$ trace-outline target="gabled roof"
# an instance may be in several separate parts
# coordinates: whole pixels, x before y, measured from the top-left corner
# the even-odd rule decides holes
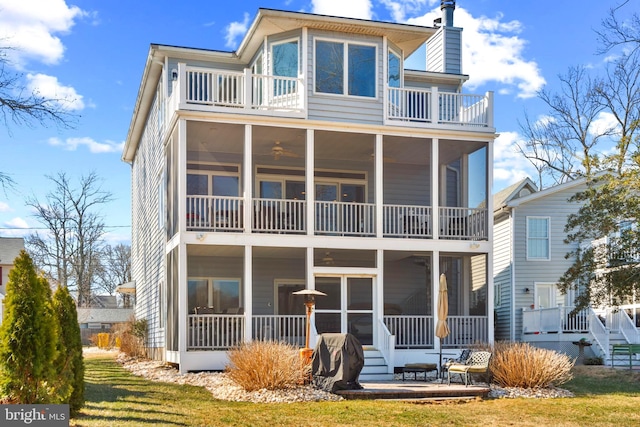
[[[493,196],[493,202],[494,212],[498,211],[507,206],[510,201],[519,197],[520,197],[522,190],[528,190],[529,194],[538,192],[536,184],[531,179],[527,177],[501,190]]]
[[[24,238],[10,238],[0,237],[0,265],[13,265],[14,260],[19,254],[22,249],[24,249]]]
[[[578,178],[571,181],[541,190],[523,197],[515,198],[507,201],[507,207],[516,207],[522,204],[526,203],[563,191],[575,188],[586,183],[587,179],[586,177],[581,177],[583,178]]]

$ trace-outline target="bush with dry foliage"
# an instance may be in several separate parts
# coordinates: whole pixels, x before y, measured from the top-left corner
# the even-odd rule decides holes
[[[273,390],[292,388],[301,385],[310,374],[310,366],[305,364],[301,359],[298,348],[283,342],[259,341],[253,341],[232,349],[228,353],[230,363],[225,369],[231,379],[247,391],[254,391],[262,389]]]
[[[527,343],[513,342],[495,343],[490,368],[493,378],[493,382],[503,387],[540,388],[560,385],[572,379],[571,370],[575,362],[568,356],[551,350],[533,347]]]
[[[136,320],[133,316],[130,320],[125,323],[115,325],[112,330],[110,346],[114,346],[116,341],[119,340],[120,344],[120,351],[131,357],[146,357],[147,325],[147,321],[143,319]]]

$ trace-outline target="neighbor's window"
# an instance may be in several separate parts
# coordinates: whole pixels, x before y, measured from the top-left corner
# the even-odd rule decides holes
[[[532,260],[550,260],[550,235],[549,231],[550,219],[547,217],[527,217],[527,259]]]
[[[317,40],[315,47],[315,91],[321,93],[339,94],[370,97],[376,97],[376,47],[372,46],[352,43]]]

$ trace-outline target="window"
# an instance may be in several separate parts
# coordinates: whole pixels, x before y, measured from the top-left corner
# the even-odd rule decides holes
[[[187,196],[192,196],[187,198],[187,214],[191,217],[205,218],[209,209],[213,207],[216,211],[223,208],[226,210],[237,210],[240,202],[236,200],[230,202],[222,199],[211,200],[207,197],[192,197],[195,196],[206,196],[239,197],[239,167],[231,165],[216,165],[200,163],[189,163],[187,166],[188,170],[187,177]]]
[[[241,306],[240,283],[240,279],[222,279],[192,278],[188,278],[188,307],[189,313],[194,313],[197,307],[202,307],[213,308],[214,313],[228,313],[233,312],[237,314]]]
[[[346,94],[355,96],[376,97],[376,46],[371,46],[351,43],[317,40],[315,47],[315,91],[319,93],[340,94]]]
[[[388,83],[389,87],[400,88],[401,76],[400,56],[396,54],[392,51],[389,51],[388,62]]]
[[[550,219],[546,217],[527,217],[527,260],[550,260],[550,252],[549,227]]]
[[[298,57],[298,40],[293,40],[282,43],[272,45],[272,72],[274,76],[293,77],[297,77],[299,68]]]

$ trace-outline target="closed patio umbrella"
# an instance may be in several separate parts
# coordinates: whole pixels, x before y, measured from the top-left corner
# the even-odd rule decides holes
[[[448,336],[450,332],[447,322],[448,310],[448,294],[447,283],[445,274],[441,274],[439,281],[439,289],[437,311],[438,317],[435,334],[440,340],[440,352],[439,367],[442,368],[442,339]]]

